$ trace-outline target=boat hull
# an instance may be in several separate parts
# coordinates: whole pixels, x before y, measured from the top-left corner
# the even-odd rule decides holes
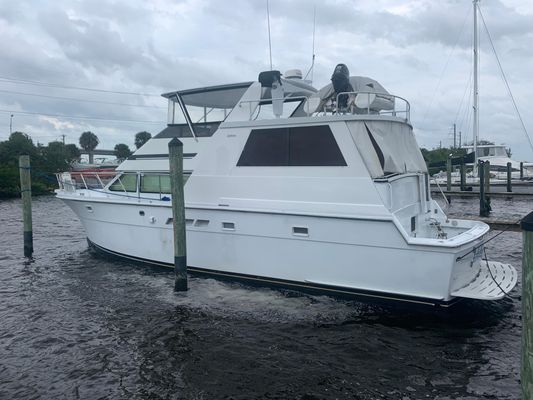
[[[478,241],[456,248],[408,245],[390,220],[371,220],[228,210],[187,208],[187,263],[190,271],[220,277],[259,282],[299,289],[309,289],[332,294],[349,295],[417,302],[423,304],[447,304],[457,299],[450,292],[471,281],[479,271],[479,261],[474,253],[458,261],[459,254],[466,254]],[[173,253],[172,212],[169,204],[123,203],[108,201],[63,199],[78,216],[86,229],[88,239],[95,248],[118,256],[162,266],[173,266]]]

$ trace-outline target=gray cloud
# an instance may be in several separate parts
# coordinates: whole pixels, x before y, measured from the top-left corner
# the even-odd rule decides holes
[[[0,76],[4,76],[95,88],[156,94],[177,89],[255,79],[260,71],[268,68],[268,43],[265,1],[234,0],[230,3],[214,0],[152,1],[76,1],[58,0],[54,2],[39,1],[0,2],[0,31],[3,39],[0,45]],[[332,68],[339,62],[347,62],[353,74],[373,77],[394,93],[411,100],[413,120],[421,144],[430,147],[448,139],[471,69],[471,2],[452,0],[447,1],[411,0],[360,2],[344,0],[327,0],[317,3],[315,84],[319,87],[328,83]],[[482,9],[519,104],[524,111],[532,107],[527,83],[533,63],[531,41],[533,37],[532,14],[515,8],[502,1],[481,2]],[[290,68],[308,69],[311,61],[312,3],[307,0],[270,0],[274,67],[284,71]],[[481,118],[486,134],[522,150],[525,158],[533,158],[516,123],[496,66],[489,52],[486,39],[482,35]],[[142,120],[160,120],[164,126],[165,110],[104,105],[0,93],[0,108],[108,118]],[[111,147],[118,141],[132,142],[134,133],[144,129],[154,132],[154,125],[71,120],[63,125],[33,117],[20,115],[15,117],[17,123],[31,134],[54,137],[60,129],[74,142],[83,130],[92,129],[101,136],[103,146]],[[74,91],[57,88],[10,84],[0,81],[0,89],[59,96],[138,104],[165,106],[165,100],[157,98]],[[5,137],[5,116],[0,112],[0,138]],[[526,114],[526,125],[532,126],[532,116]]]

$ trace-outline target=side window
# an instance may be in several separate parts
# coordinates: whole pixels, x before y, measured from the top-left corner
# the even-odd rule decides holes
[[[161,176],[159,175],[143,175],[142,177],[141,175],[141,180],[140,191],[143,193],[160,193],[160,180]]]
[[[237,166],[287,166],[289,161],[289,128],[277,128],[275,129],[262,129],[252,130],[237,164]]]
[[[346,162],[329,126],[310,126],[306,127],[299,127],[252,130],[236,166],[347,166]]]
[[[140,191],[143,193],[156,193],[171,194],[171,184],[169,175],[153,175],[147,174],[142,176],[141,175],[141,180]],[[185,184],[189,177],[190,177],[190,173],[187,172],[183,174],[183,183]]]
[[[137,174],[123,174],[114,181],[108,189],[112,191],[116,191],[137,192]]]
[[[290,128],[289,158],[289,165],[294,166],[346,166],[346,163],[331,131],[328,126],[311,126],[307,127]]]

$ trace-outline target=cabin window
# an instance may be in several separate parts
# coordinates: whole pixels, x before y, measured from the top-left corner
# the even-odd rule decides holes
[[[137,174],[122,174],[110,185],[109,190],[113,191],[117,191],[136,192],[137,190]]]
[[[329,127],[329,126],[319,126],[299,127],[252,130],[236,166],[347,166],[345,160]]]
[[[140,191],[143,193],[162,193],[167,194],[171,193],[170,179],[170,175],[157,175],[145,174],[141,176],[141,180]],[[183,173],[183,183],[185,184],[189,177],[190,177],[190,173]]]
[[[144,174],[146,175],[141,176],[141,182],[140,191],[143,193],[171,193],[170,186],[170,179],[169,175],[150,175]]]

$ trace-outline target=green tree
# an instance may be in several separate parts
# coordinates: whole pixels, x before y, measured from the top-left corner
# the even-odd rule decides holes
[[[37,194],[45,193],[51,188],[52,182],[48,180],[49,176],[46,176],[44,165],[44,159],[40,148],[35,146],[32,140],[27,134],[20,132],[13,132],[7,141],[0,142],[0,197],[8,197],[19,196],[20,192],[19,179],[18,159],[20,155],[29,155],[31,161],[32,189],[32,193]]]
[[[79,139],[79,143],[82,149],[88,152],[89,156],[89,163],[93,164],[94,160],[94,156],[93,152],[96,147],[98,146],[99,142],[99,140],[97,136],[93,133],[89,131],[87,131],[82,133]]]
[[[31,138],[26,134],[18,131],[12,133],[7,141],[2,142],[0,148],[0,164],[7,165],[18,165],[18,156],[23,155],[29,155],[34,161],[38,156],[38,150],[35,146]]]
[[[78,161],[80,159],[81,153],[78,147],[74,144],[68,144],[66,145],[65,146],[65,153],[66,159],[70,164],[74,161]]]
[[[129,157],[132,153],[128,146],[125,144],[121,143],[114,146],[114,153],[118,160],[122,161]]]
[[[41,150],[44,160],[44,167],[43,169],[47,172],[55,173],[60,172],[67,170],[69,166],[65,159],[65,147],[63,143],[58,141],[49,142],[47,146],[42,148]]]
[[[140,131],[142,132],[138,132],[135,136],[135,145],[137,149],[138,149],[143,146],[146,142],[152,138],[152,136],[149,132],[145,131]]]

